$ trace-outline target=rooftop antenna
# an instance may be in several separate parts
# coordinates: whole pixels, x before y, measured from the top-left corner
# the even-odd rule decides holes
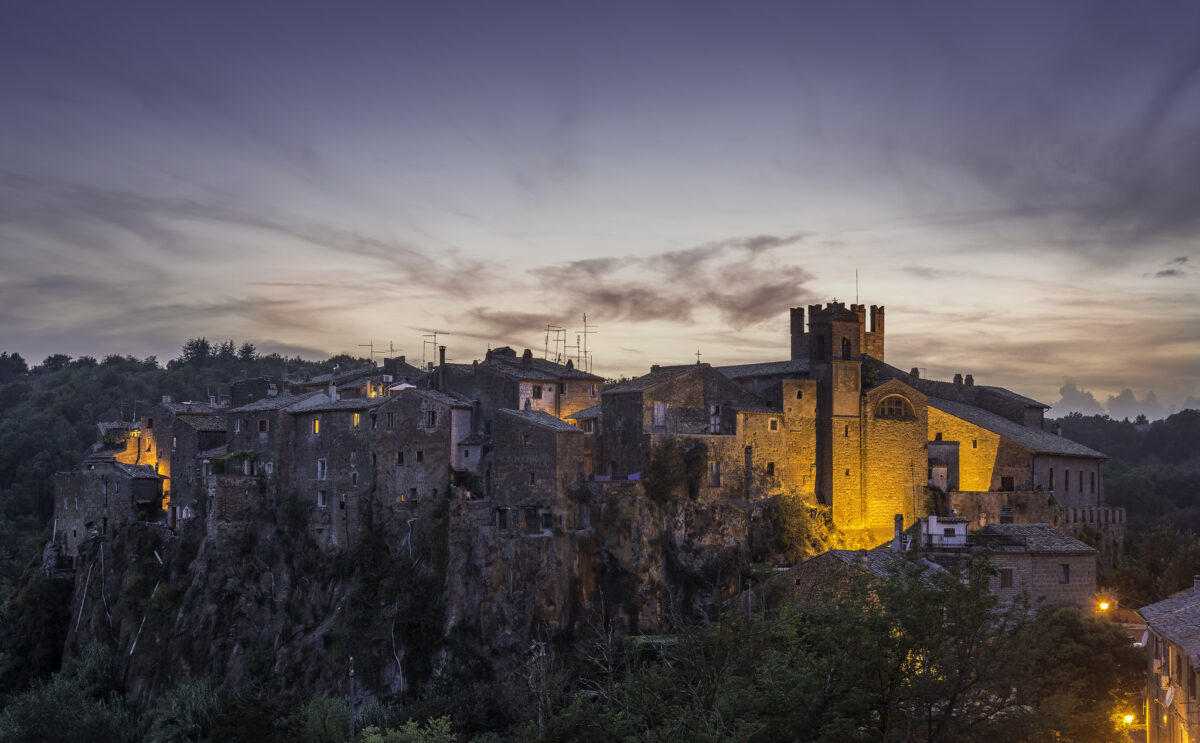
[[[855,291],[856,289],[855,298],[856,296],[855,304],[860,304],[859,293],[859,272],[857,268],[855,271]]]
[[[394,356],[396,349],[395,349],[392,341],[389,341],[387,351],[383,350],[375,351],[372,347],[372,356],[376,354],[385,356]]]
[[[369,358],[373,361],[375,353],[374,348],[373,339],[367,344],[358,344],[359,347],[365,347],[369,348]]]
[[[583,320],[583,330],[578,332],[581,337],[581,341],[577,336],[577,346],[581,346],[580,351],[582,358],[577,359],[577,366],[583,370],[590,373],[592,369],[592,361],[590,353],[588,349],[588,335],[596,333],[596,325],[589,325],[586,312],[582,314]]]
[[[423,334],[422,338],[430,340],[423,340],[422,355],[422,366],[424,367],[431,363],[426,356],[426,349],[432,345],[434,358],[437,356],[438,344],[437,339],[439,335],[449,335],[449,331],[440,331],[436,329],[427,334]]]
[[[566,331],[564,327],[556,325],[546,324],[546,344],[544,354],[544,359],[551,360],[555,363],[562,363],[564,351],[566,344]],[[553,346],[554,352],[552,357],[550,352],[551,344],[551,334],[553,334]]]

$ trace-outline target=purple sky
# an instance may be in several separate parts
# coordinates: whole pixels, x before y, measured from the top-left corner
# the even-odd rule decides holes
[[[420,359],[423,333],[442,329],[452,359],[469,362],[492,344],[543,349],[547,322],[579,331],[584,311],[600,330],[589,342],[601,375],[640,374],[652,363],[743,363],[786,356],[788,306],[854,298],[857,268],[861,301],[888,306],[888,362],[948,379],[955,371],[1081,410],[1094,398],[1118,415],[1176,409],[1200,396],[1200,273],[1200,5],[1193,3],[639,2],[307,2],[101,3],[9,0],[0,10],[0,345],[36,361],[52,353],[174,357],[187,337],[251,340],[263,349],[323,357],[373,341]]]

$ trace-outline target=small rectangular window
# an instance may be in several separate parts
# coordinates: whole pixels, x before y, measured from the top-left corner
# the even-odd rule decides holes
[[[263,433],[269,432],[269,419],[260,419],[257,424],[258,432]]]
[[[531,442],[531,435],[525,432],[522,436],[522,445],[526,447],[530,446]]]
[[[542,385],[533,385],[532,391],[532,395],[533,399],[542,399]]]
[[[399,465],[404,465],[404,455],[403,451],[397,451],[395,458],[395,463]]]
[[[417,451],[416,452],[416,460],[418,463],[423,462],[423,451],[419,450]]]
[[[387,413],[387,425],[386,423],[388,429],[394,428],[395,422],[395,414],[391,412]]]
[[[1013,568],[1000,568],[1000,588],[1004,589],[1013,588]]]
[[[558,392],[561,396],[565,394],[565,387],[566,389],[565,383],[560,382],[558,385]]]
[[[1059,584],[1070,584],[1070,565],[1066,563],[1059,564]]]
[[[327,480],[327,460],[323,458],[317,460],[316,466],[317,480]]]
[[[357,428],[360,426],[361,418],[361,414],[357,412],[352,414],[352,418],[351,422],[353,428]]]
[[[234,419],[234,433],[240,433],[241,427],[241,419]]]
[[[1011,476],[1001,476],[1001,491],[1006,492],[1012,492],[1014,489],[1014,478]]]
[[[320,418],[314,418],[312,422],[312,434],[320,434]]]
[[[589,384],[589,397],[596,398],[596,384]]]
[[[1054,469],[1050,467],[1049,471],[1048,484],[1048,490],[1053,491],[1055,490],[1055,484]]]
[[[775,476],[775,462],[768,462],[766,465],[766,472],[768,476]]]
[[[496,512],[497,527],[500,529],[508,529],[508,509],[500,508]]]
[[[778,419],[771,419],[769,423],[769,429],[772,431],[778,431]]]
[[[972,442],[972,447],[973,449],[977,449],[978,445],[978,443],[977,439],[973,439]]]
[[[583,421],[583,430],[585,434],[593,434],[595,427],[595,421],[590,419]]]
[[[378,422],[378,416],[374,413],[370,415],[370,427],[372,431],[377,430]]]
[[[1091,494],[1095,494],[1096,490],[1095,483],[1096,485],[1096,473],[1091,471],[1090,476],[1090,490]]]
[[[358,472],[351,472],[351,485],[355,487],[358,483]]]
[[[710,460],[708,463],[708,487],[720,487],[720,461]]]
[[[463,448],[462,451],[462,456],[464,459],[470,457],[470,449],[468,448]]]
[[[325,490],[320,490],[317,494],[317,503],[318,507],[323,509],[327,507],[327,494]]]
[[[529,476],[529,485],[534,486],[536,483],[536,473],[530,471]]]
[[[426,420],[425,422],[427,427],[432,427],[436,426],[437,422],[437,411],[433,410],[427,410],[426,413]]]
[[[413,486],[410,490],[409,494],[411,498],[411,499],[416,500],[417,496],[417,488]]]
[[[1064,470],[1063,486],[1064,484],[1064,493],[1068,493],[1070,488],[1070,469],[1068,468]]]

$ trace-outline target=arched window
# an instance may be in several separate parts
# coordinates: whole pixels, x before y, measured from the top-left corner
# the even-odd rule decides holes
[[[916,417],[913,408],[910,402],[906,399],[898,395],[891,395],[883,399],[879,404],[876,411],[876,418],[887,419],[912,420]]]

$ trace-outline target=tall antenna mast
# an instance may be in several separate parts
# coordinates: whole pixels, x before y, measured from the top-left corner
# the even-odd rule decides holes
[[[592,369],[592,360],[591,355],[588,349],[588,335],[592,334],[596,334],[595,325],[589,325],[586,312],[583,315],[583,331],[578,331],[582,339],[577,340],[577,345],[581,346],[580,351],[582,358],[577,360],[577,366],[582,370],[590,373]]]
[[[427,358],[426,353],[426,349],[432,345],[433,355],[436,359],[438,352],[438,347],[437,338],[439,334],[444,335],[449,335],[449,331],[439,331],[435,329],[429,333],[422,335],[423,339],[431,339],[429,340],[423,340],[422,353],[422,367],[427,366],[430,362]]]
[[[565,328],[561,326],[551,324],[547,324],[546,329],[546,344],[544,354],[544,358],[555,363],[562,363],[565,345],[566,345]],[[551,355],[551,337],[553,333],[553,355]]]
[[[857,268],[855,271],[855,279],[856,297],[855,304],[860,304],[859,293],[859,272]]]
[[[369,353],[369,357],[373,363],[375,353],[374,349],[373,340],[372,340],[367,344],[358,344],[359,347],[366,347],[370,349]]]

